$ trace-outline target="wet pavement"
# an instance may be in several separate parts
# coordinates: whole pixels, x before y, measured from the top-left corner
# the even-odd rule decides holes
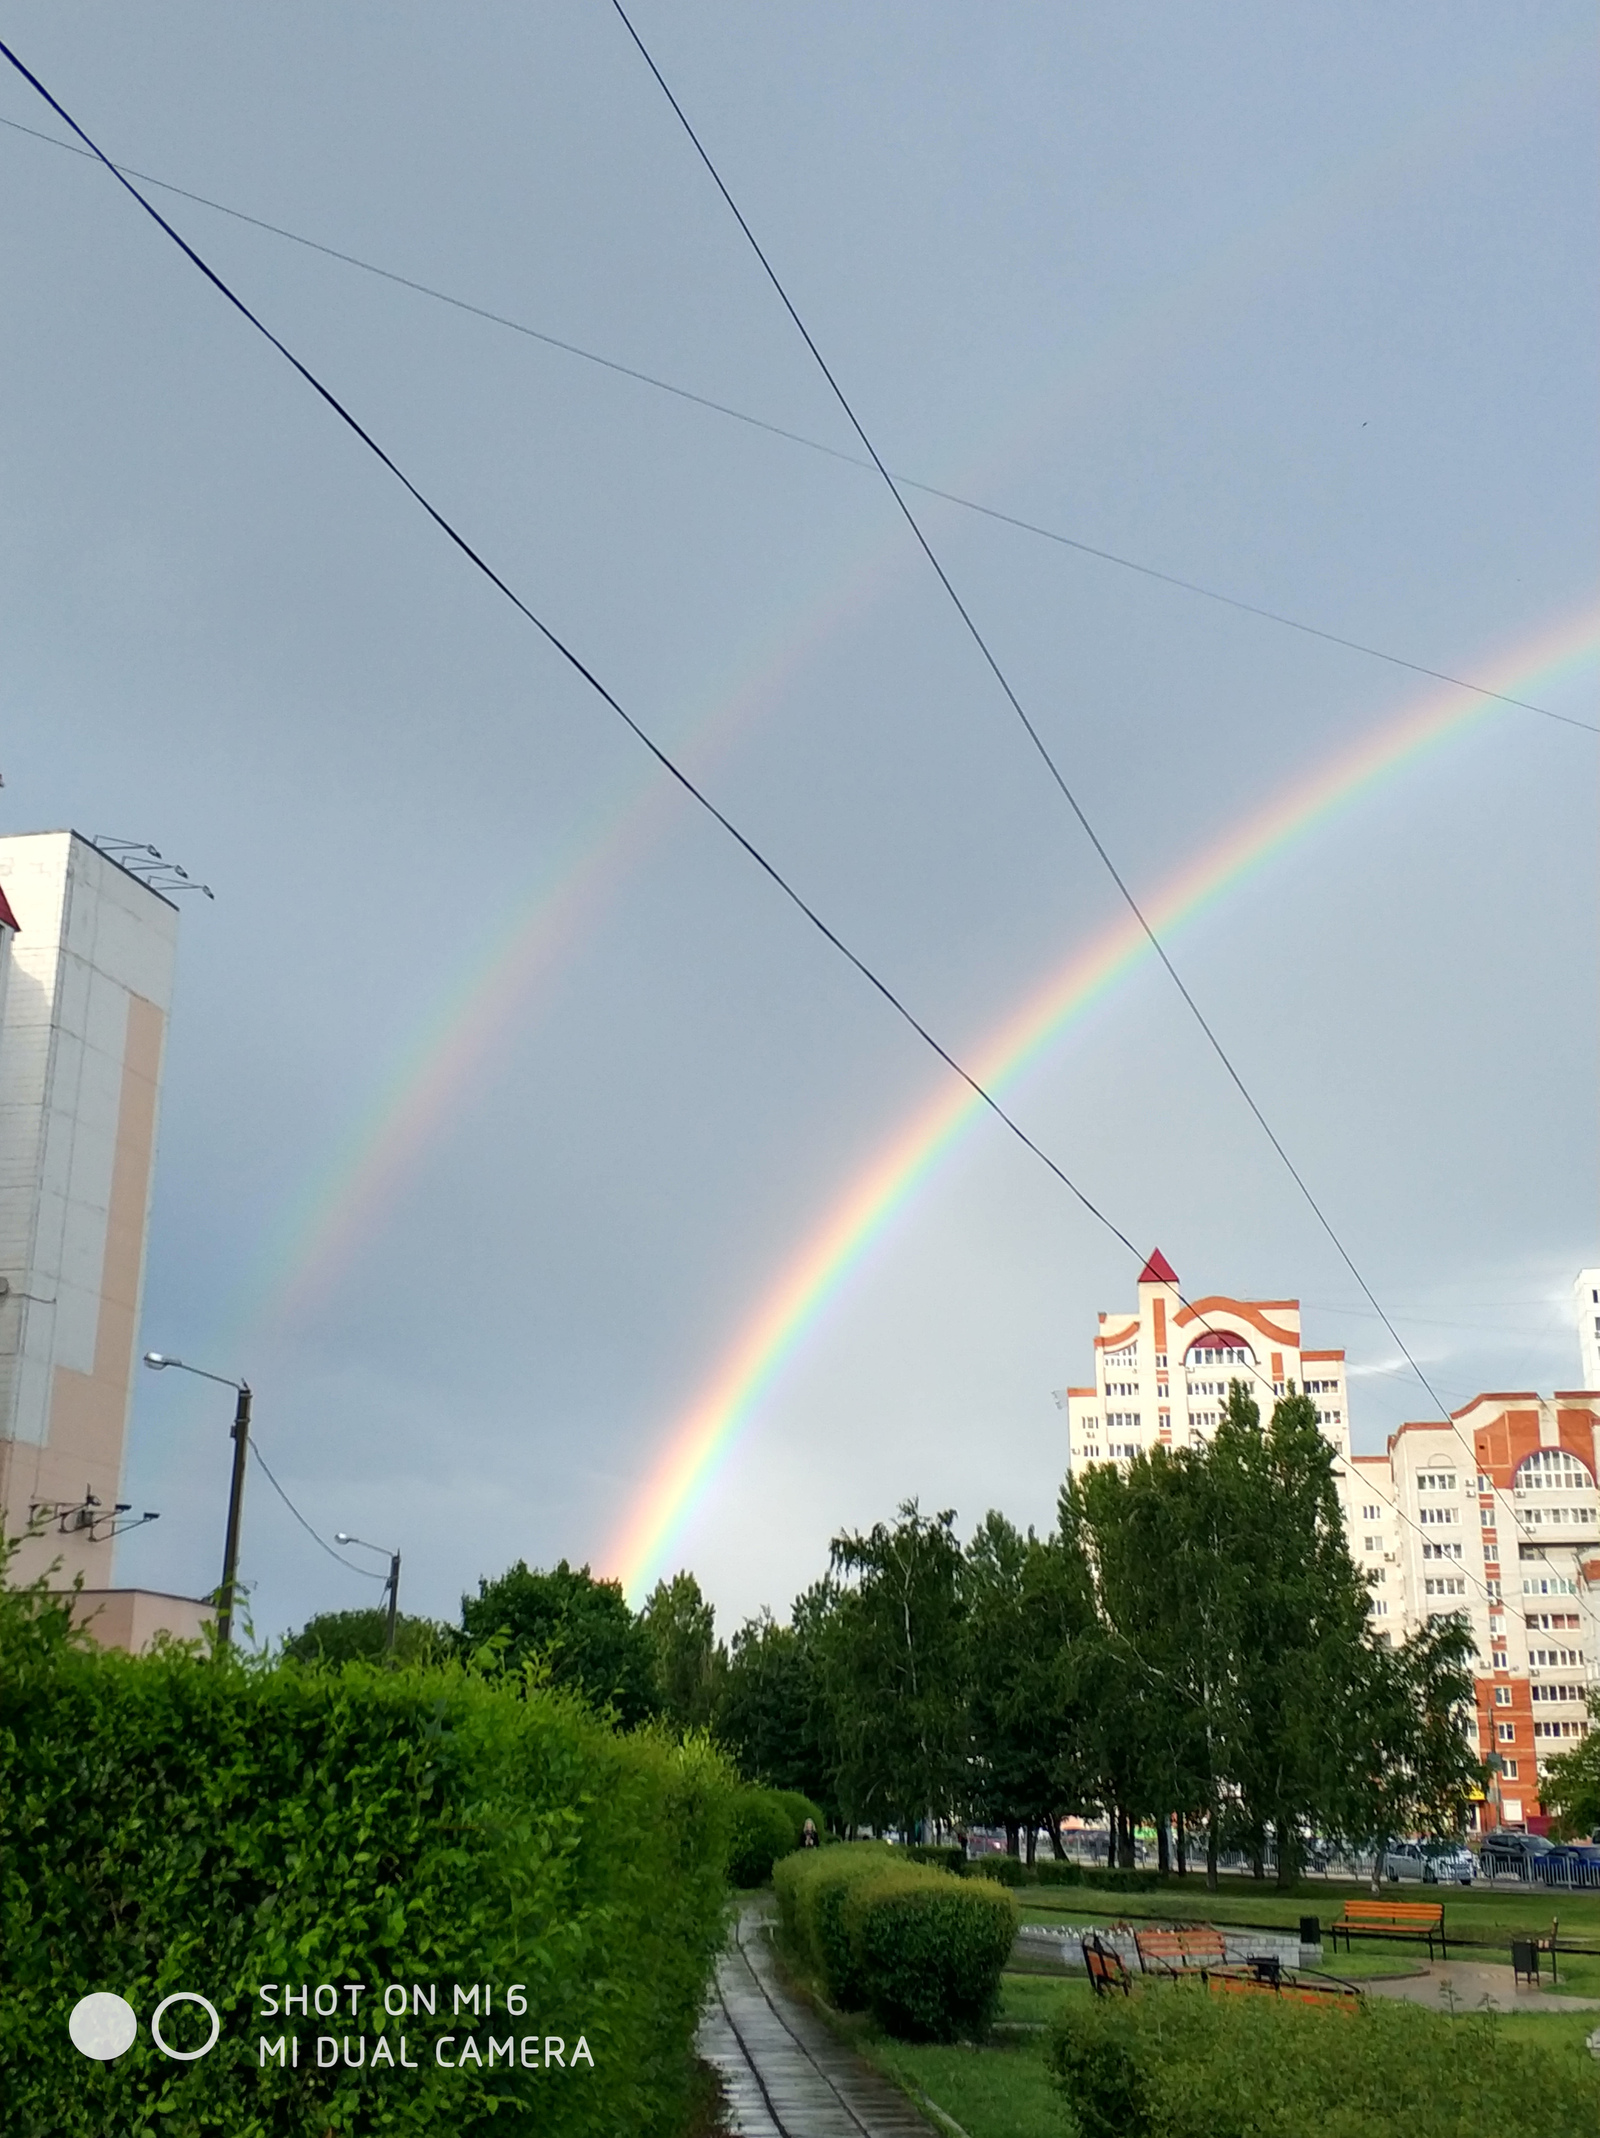
[[[759,1912],[746,1907],[719,1965],[715,1993],[699,2031],[699,2053],[718,2070],[727,2093],[729,2128],[741,2138],[926,2138],[938,2126],[920,2116],[903,2094],[843,2043],[780,1983]]]

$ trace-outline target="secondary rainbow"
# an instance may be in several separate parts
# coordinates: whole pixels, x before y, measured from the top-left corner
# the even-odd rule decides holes
[[[981,1100],[954,1080],[902,1125],[833,1203],[749,1313],[709,1378],[667,1435],[665,1446],[599,1561],[637,1601],[665,1563],[775,1379],[882,1231],[964,1133],[989,1113]],[[1303,775],[1168,879],[1143,903],[1147,918],[1164,942],[1266,866],[1285,848],[1454,737],[1505,709],[1453,689],[1433,691],[1372,735]],[[967,1066],[990,1090],[1004,1091],[1057,1045],[1108,992],[1155,954],[1134,916],[1125,913],[1074,954],[968,1055]],[[1595,659],[1600,643],[1600,615],[1587,607],[1499,661],[1485,678],[1486,687],[1524,697],[1563,681]]]

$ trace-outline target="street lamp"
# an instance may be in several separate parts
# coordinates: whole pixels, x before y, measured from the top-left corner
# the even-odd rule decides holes
[[[217,1650],[219,1654],[230,1645],[237,1576],[241,1515],[251,1410],[251,1391],[247,1382],[230,1379],[193,1366],[177,1358],[152,1351],[144,1354],[144,1364],[155,1371],[175,1368],[235,1389],[237,1397],[232,1433],[234,1450],[217,1623]]]
[[[401,1562],[401,1552],[377,1546],[346,1532],[335,1532],[335,1541],[344,1545],[354,1545],[377,1552],[389,1558],[390,1564],[386,1585],[387,1601],[387,1617],[385,1643],[385,1652],[392,1655],[395,1646],[399,1579]]]

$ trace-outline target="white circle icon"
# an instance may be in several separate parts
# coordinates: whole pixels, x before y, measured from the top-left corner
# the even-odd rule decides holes
[[[132,2045],[137,2033],[137,2017],[131,2005],[119,1995],[109,1992],[96,1992],[83,1997],[73,2008],[69,2018],[69,2036],[79,2052],[95,2060],[108,2061],[119,2057]]]
[[[193,1992],[175,1992],[166,1997],[157,2007],[151,2018],[150,2029],[152,2039],[165,2055],[175,2060],[192,2061],[204,2056],[215,2046],[220,2032],[220,2018],[215,2008],[205,1997]],[[181,2002],[189,2002],[199,2005],[211,2018],[211,2031],[205,2043],[198,2049],[186,2051],[171,2047],[164,2039],[159,2031],[161,2019],[170,2007]]]

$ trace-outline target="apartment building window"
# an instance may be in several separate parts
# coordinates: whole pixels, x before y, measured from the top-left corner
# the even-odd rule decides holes
[[[1534,1738],[1546,1738],[1574,1739],[1587,1735],[1588,1724],[1572,1721],[1536,1721],[1533,1726]]]
[[[1463,1558],[1463,1546],[1459,1543],[1433,1543],[1425,1542],[1422,1547],[1422,1556],[1424,1560],[1451,1559],[1459,1561]]]
[[[1418,1491],[1429,1491],[1452,1492],[1456,1489],[1457,1479],[1455,1473],[1419,1473],[1418,1480]]]
[[[1509,1722],[1500,1722],[1497,1726],[1497,1740],[1502,1743],[1514,1743],[1516,1739],[1515,1723]]]
[[[1510,1706],[1512,1701],[1512,1689],[1508,1686],[1500,1686],[1495,1688],[1495,1704],[1499,1706]]]
[[[1436,1579],[1432,1578],[1425,1580],[1425,1595],[1430,1596],[1459,1596],[1465,1594],[1466,1585],[1464,1579],[1458,1578],[1441,1577]]]
[[[1421,1507],[1419,1514],[1420,1522],[1425,1526],[1442,1526],[1459,1524],[1459,1509],[1453,1506],[1434,1506],[1430,1505]]]
[[[1493,1528],[1495,1524],[1495,1510],[1491,1507],[1480,1507],[1480,1521],[1482,1526],[1486,1528]]]
[[[1379,1554],[1382,1549],[1382,1535],[1369,1535],[1364,1538],[1364,1550],[1369,1554]]]
[[[1507,1759],[1502,1761],[1501,1768],[1502,1774],[1505,1779],[1514,1780],[1518,1779],[1518,1762],[1514,1759]]]
[[[1581,1685],[1534,1683],[1530,1687],[1532,1701],[1548,1704],[1570,1704],[1583,1701],[1586,1691]]]
[[[1382,1513],[1381,1505],[1373,1504],[1363,1505],[1362,1511],[1362,1519],[1366,1521],[1376,1521],[1381,1519]]]

